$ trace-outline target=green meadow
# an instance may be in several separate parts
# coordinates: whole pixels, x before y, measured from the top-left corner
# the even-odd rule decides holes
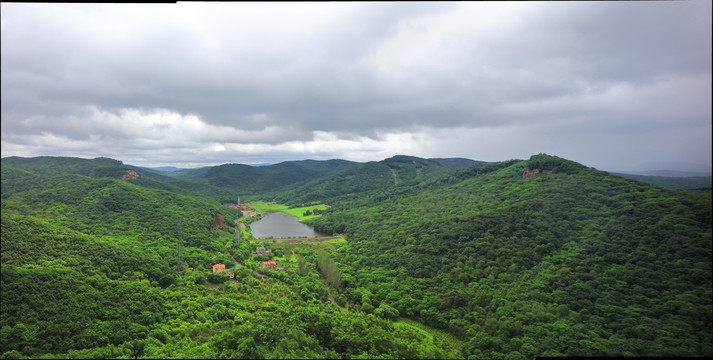
[[[321,217],[321,214],[304,216],[303,214],[308,211],[314,211],[314,209],[325,210],[328,208],[323,204],[307,205],[309,206],[291,208],[287,205],[275,203],[260,201],[255,201],[247,204],[249,206],[253,208],[258,212],[277,211],[286,213],[295,216],[301,220],[307,220],[316,218]]]

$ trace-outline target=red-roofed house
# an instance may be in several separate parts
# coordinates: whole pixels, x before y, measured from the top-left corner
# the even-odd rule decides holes
[[[246,227],[244,223],[239,223],[239,226],[244,229],[246,228],[244,227]]]
[[[268,268],[274,270],[276,267],[276,262],[274,261],[264,261],[262,264],[262,268],[264,269]]]
[[[216,273],[222,272],[225,271],[225,265],[223,264],[217,264],[213,265],[213,272]]]
[[[324,205],[325,208],[331,208],[331,205]]]

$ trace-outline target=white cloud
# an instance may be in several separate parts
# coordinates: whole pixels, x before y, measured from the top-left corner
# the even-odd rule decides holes
[[[577,147],[586,142],[590,153],[601,154],[601,164],[617,161],[622,157],[594,149],[600,137],[610,139],[609,148],[637,147],[629,161],[641,163],[644,155],[656,152],[653,146],[662,130],[684,137],[691,133],[675,128],[710,129],[711,2],[682,2],[512,3],[508,2],[440,3],[276,3],[82,4],[2,4],[2,154],[68,154],[144,158],[148,152],[166,162],[176,159],[191,161],[192,156],[215,162],[289,160],[306,156],[374,160],[401,153],[439,157],[458,156],[494,160],[540,153],[543,141],[531,141],[533,133],[543,139],[557,133],[568,140],[550,147],[562,156],[582,156]],[[709,160],[710,137],[677,138],[699,152],[670,150],[665,156],[671,160],[693,155],[698,162]],[[579,138],[592,138],[591,142],[570,141]]]

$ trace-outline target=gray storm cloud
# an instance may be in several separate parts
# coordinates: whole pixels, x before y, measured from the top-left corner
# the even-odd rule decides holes
[[[679,2],[449,3],[388,3],[208,4],[188,3],[153,5],[2,4],[2,156],[55,154],[116,157],[151,150],[165,162],[197,154],[207,161],[222,162],[313,157],[379,160],[370,156],[389,156],[398,150],[419,156],[463,156],[487,161],[527,156],[545,150],[603,168],[635,166],[656,155],[666,161],[685,161],[710,165],[711,136],[685,136],[710,129],[711,5],[706,1]],[[563,147],[553,133],[568,139],[591,139]],[[458,146],[444,136],[466,136]],[[550,140],[549,144],[525,141],[529,136]],[[668,131],[672,137],[662,145],[660,133]],[[485,146],[496,140],[511,146]]]

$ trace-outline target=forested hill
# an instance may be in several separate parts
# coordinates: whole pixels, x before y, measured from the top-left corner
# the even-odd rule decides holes
[[[2,214],[16,214],[45,219],[58,226],[62,226],[88,235],[119,238],[129,236],[143,246],[160,244],[172,248],[166,252],[174,252],[177,221],[182,221],[190,231],[186,231],[184,238],[187,249],[187,257],[192,257],[192,251],[202,249],[222,249],[221,238],[232,238],[231,232],[237,210],[227,208],[214,201],[202,198],[182,195],[166,191],[140,187],[124,181],[108,178],[96,179],[74,174],[50,176],[38,175],[24,170],[2,166]],[[227,229],[223,232],[209,231],[215,213],[220,213],[226,221]],[[213,259],[203,259],[207,263]]]
[[[2,159],[2,168],[11,168],[22,169],[41,176],[48,176],[73,174],[82,175],[94,178],[104,178],[121,179],[144,187],[169,191],[186,195],[193,195],[211,198],[215,200],[222,199],[231,199],[235,197],[235,192],[228,189],[218,187],[206,182],[179,179],[169,176],[170,173],[124,164],[118,160],[106,158],[85,159],[69,157],[58,157],[43,156],[30,158],[16,157],[7,157]]]
[[[292,205],[297,205],[317,201],[327,201],[332,202],[361,193],[381,189],[387,189],[399,186],[410,185],[449,173],[452,169],[443,165],[438,161],[403,155],[399,155],[379,161],[374,161],[354,166],[345,170],[327,175],[305,183],[291,189],[284,190],[275,195],[276,201]],[[457,167],[464,162],[454,159],[450,166]]]
[[[390,320],[399,314],[389,313],[390,318],[357,312],[341,313],[331,303],[317,266],[317,251],[311,247],[294,249],[293,260],[299,271],[259,273],[260,262],[249,258],[255,247],[246,241],[236,241],[233,218],[238,213],[212,200],[143,187],[110,177],[94,178],[73,173],[41,174],[8,166],[3,160],[2,173],[2,205],[0,235],[1,270],[0,287],[0,358],[276,358],[288,356],[299,358],[454,358],[459,353],[442,341],[409,326],[397,326]],[[235,259],[246,266],[233,268],[234,278],[211,272],[212,264],[225,264],[227,268],[235,266]],[[183,272],[177,273],[179,221],[184,225],[180,233],[183,240]],[[277,255],[282,249],[273,246],[272,251]],[[343,295],[334,294],[344,306]]]
[[[3,158],[2,165],[0,356],[4,358],[109,358],[132,357],[169,358],[413,358],[525,359],[543,356],[713,356],[712,189],[669,190],[592,169],[565,159],[542,154],[523,160],[471,164],[401,156],[370,163],[328,162],[298,162],[265,166],[255,178],[274,182],[275,190],[242,177],[243,166],[207,167],[190,176],[158,177],[110,159]],[[233,218],[238,213],[216,201],[234,195],[296,203],[328,199],[332,207],[310,222],[324,232],[345,234],[345,240],[292,247],[266,242],[267,247],[299,271],[260,271],[260,261],[250,258],[255,246],[246,241],[236,241]],[[178,220],[183,221],[184,263],[193,270],[177,274]],[[211,272],[212,263],[229,264],[243,260],[246,267],[234,269],[235,280]],[[348,311],[341,313],[330,301],[330,297]]]
[[[229,164],[193,170],[176,171],[170,174],[173,178],[191,181],[224,189],[240,189],[239,195],[246,199],[271,199],[291,205],[298,205],[318,201],[332,201],[333,198],[347,196],[347,194],[413,183],[445,174],[453,169],[459,168],[476,162],[472,160],[458,158],[429,160],[410,156],[398,155],[384,160],[361,163],[337,159],[318,161],[313,160],[289,161],[267,166],[257,167],[239,164]]]
[[[11,157],[2,158],[2,166],[23,169],[39,175],[78,174],[96,178],[103,177],[108,177],[119,178],[127,174],[127,171],[136,169],[130,166],[124,165],[121,161],[103,157],[91,159],[85,159],[69,157],[59,157],[42,156],[33,158]]]
[[[168,172],[124,164],[120,161],[106,158],[86,159],[47,156],[31,158],[11,157],[1,159],[3,166],[23,169],[39,175],[79,174],[96,178],[106,177],[125,180],[141,186],[184,194],[207,197],[221,202],[234,201],[238,196],[247,199],[270,199],[277,198],[281,201],[293,205],[315,201],[324,201],[351,193],[409,184],[444,174],[454,169],[462,168],[468,165],[482,162],[461,158],[424,159],[410,156],[399,155],[376,162],[361,163],[339,159],[288,161],[272,165],[256,167],[242,164],[227,164],[196,169],[187,169]]]
[[[353,307],[369,312],[386,307],[396,308],[400,314],[460,336],[465,342],[462,355],[471,358],[528,358],[539,355],[597,356],[713,356],[711,257],[711,190],[671,191],[615,176],[552,156],[537,155],[526,161],[513,161],[468,167],[449,175],[406,188],[374,192],[335,204],[330,212],[311,222],[323,231],[345,233],[350,242],[337,253],[343,289]]]
[[[248,196],[256,194],[271,194],[277,189],[295,186],[306,181],[355,166],[359,163],[343,160],[328,160],[322,161],[304,160],[302,161],[288,161],[273,165],[256,167],[242,164],[226,164],[198,169],[180,170],[168,174],[174,179],[187,180],[224,189],[240,189],[239,195]]]

